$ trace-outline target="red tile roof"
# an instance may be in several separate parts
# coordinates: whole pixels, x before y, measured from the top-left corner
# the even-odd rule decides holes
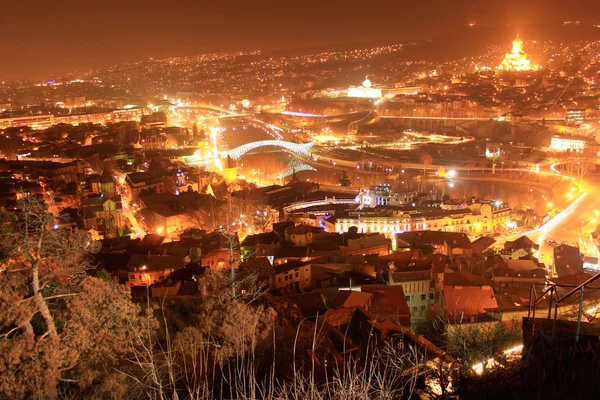
[[[485,309],[494,308],[498,308],[497,300],[493,289],[489,286],[484,286],[480,287],[474,286],[444,286],[444,298],[448,318],[460,318],[463,316],[474,316],[485,313]]]
[[[372,294],[355,291],[345,290],[340,290],[330,308],[338,308],[345,307],[343,308],[359,307],[368,308],[367,306],[372,296]]]
[[[410,326],[410,310],[406,300],[407,299],[401,285],[387,286],[389,285],[370,285],[361,287],[362,292],[369,293],[374,296],[371,301],[370,312],[377,315],[392,317],[403,326]]]

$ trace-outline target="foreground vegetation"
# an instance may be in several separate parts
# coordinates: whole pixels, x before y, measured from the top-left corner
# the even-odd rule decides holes
[[[382,334],[371,329],[333,329],[324,317],[305,318],[296,305],[284,298],[266,294],[266,275],[260,263],[244,263],[232,274],[227,270],[203,277],[200,297],[186,300],[161,300],[135,304],[128,289],[112,280],[109,274],[95,269],[90,256],[97,249],[85,234],[53,229],[53,221],[42,202],[32,199],[21,202],[21,209],[1,215],[0,266],[0,399],[221,399],[377,399],[420,398],[516,398],[526,393],[540,393],[543,380],[527,366],[496,357],[497,364],[484,365],[484,374],[478,374],[471,366],[497,352],[515,336],[498,325],[489,326],[485,332],[461,327],[439,336],[438,344],[448,352],[445,357],[436,357],[400,333]],[[524,377],[539,384],[532,389],[521,384]],[[559,391],[562,382],[558,379],[553,387]]]

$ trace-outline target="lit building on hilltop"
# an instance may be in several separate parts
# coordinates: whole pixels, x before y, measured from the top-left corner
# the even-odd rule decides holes
[[[539,66],[535,65],[532,66],[530,61],[527,55],[523,50],[523,42],[517,34],[517,38],[513,42],[512,46],[512,50],[510,53],[506,53],[505,57],[501,64],[498,67],[499,70],[512,71],[528,71],[535,70],[539,69]]]
[[[366,77],[361,86],[356,87],[352,86],[349,87],[346,92],[346,97],[351,98],[361,98],[381,100],[384,99],[390,99],[395,96],[402,95],[408,96],[411,95],[415,95],[423,91],[423,87],[419,86],[414,86],[406,87],[401,84],[397,84],[393,87],[388,87],[380,86],[374,87],[371,81]],[[333,91],[323,92],[319,95],[314,97],[340,97],[341,92],[338,90],[331,90]]]
[[[382,98],[382,90],[372,87],[372,84],[368,77],[363,81],[362,86],[356,87],[349,87],[347,93],[347,97],[366,98]]]

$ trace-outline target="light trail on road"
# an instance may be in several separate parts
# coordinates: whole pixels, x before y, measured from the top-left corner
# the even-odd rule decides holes
[[[525,236],[530,236],[538,234],[540,235],[537,241],[534,240],[540,247],[539,253],[541,254],[541,247],[543,245],[545,238],[550,232],[572,215],[579,205],[587,195],[587,192],[584,192],[567,207],[541,227],[528,231],[510,235],[499,237],[498,236],[497,241],[505,241],[517,239],[518,237]]]
[[[541,234],[538,240],[538,244],[541,246],[545,239],[546,235],[558,225],[571,215],[571,214],[577,207],[580,202],[587,196],[587,192],[584,192],[574,201],[567,207],[544,225],[544,226],[540,228]]]
[[[513,354],[519,354],[522,350],[524,346],[523,345],[519,345],[512,348],[503,351],[503,354],[506,356]],[[483,363],[478,363],[474,365],[473,364],[472,369],[478,374],[482,374],[484,371],[484,367]],[[486,361],[486,365],[493,366],[497,364],[497,363],[494,358],[491,358]]]
[[[291,116],[306,117],[315,118],[322,117],[326,117],[326,115],[322,115],[306,113],[289,111],[283,111],[279,113],[279,114]]]

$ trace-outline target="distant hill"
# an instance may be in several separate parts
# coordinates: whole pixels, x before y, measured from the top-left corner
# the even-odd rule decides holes
[[[481,25],[470,27],[466,26],[449,31],[442,35],[428,39],[412,41],[390,38],[384,41],[376,41],[332,44],[324,46],[310,46],[303,48],[267,51],[256,58],[268,56],[276,57],[283,56],[287,57],[322,52],[341,52],[351,50],[404,43],[411,44],[399,52],[386,56],[390,58],[397,57],[403,59],[407,57],[422,60],[446,60],[478,55],[485,49],[492,45],[504,45],[508,48],[518,33],[524,41],[534,40],[545,41],[550,40],[567,44],[581,40],[600,40],[600,28],[596,28],[590,25],[578,25],[544,24],[542,25],[512,26],[485,26]]]
[[[441,60],[453,59],[481,54],[482,50],[491,45],[506,45],[508,50],[510,44],[518,33],[524,41],[534,40],[545,41],[550,40],[566,44],[582,40],[600,40],[600,29],[589,25],[557,25],[502,26],[483,26],[465,27],[450,31],[441,36],[417,42],[417,46],[411,46],[404,50],[403,55],[420,59]]]

